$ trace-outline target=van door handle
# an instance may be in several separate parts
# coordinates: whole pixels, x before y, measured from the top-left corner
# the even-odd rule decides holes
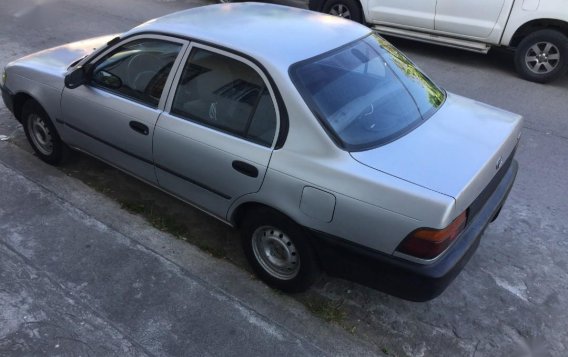
[[[137,132],[138,132],[144,135],[148,135],[149,134],[149,130],[148,126],[136,121],[130,121],[129,124],[130,128]]]
[[[250,164],[240,161],[237,160],[232,162],[232,167],[237,171],[243,174],[254,178],[258,177],[258,169],[254,166]]]

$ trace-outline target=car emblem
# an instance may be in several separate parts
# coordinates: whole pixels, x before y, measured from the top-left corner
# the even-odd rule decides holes
[[[497,161],[496,165],[496,169],[499,170],[501,167],[503,163],[503,160],[501,155]]]

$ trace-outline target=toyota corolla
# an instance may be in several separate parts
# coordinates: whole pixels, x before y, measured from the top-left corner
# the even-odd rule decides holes
[[[96,38],[56,47],[14,61],[5,68],[1,84],[3,100],[23,126],[37,157],[51,164],[61,164],[70,149],[79,150],[104,161],[176,197],[241,230],[244,252],[258,276],[270,285],[289,292],[306,290],[323,271],[361,282],[411,300],[428,300],[440,294],[467,262],[476,249],[485,227],[497,216],[515,180],[518,165],[513,158],[520,137],[522,118],[517,115],[444,91],[393,46],[366,27],[337,17],[276,5],[247,3],[204,6],[151,20],[123,34]]]

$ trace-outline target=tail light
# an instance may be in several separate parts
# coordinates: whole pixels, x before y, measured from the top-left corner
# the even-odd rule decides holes
[[[412,256],[423,259],[430,259],[434,258],[446,250],[449,246],[463,230],[466,226],[467,216],[465,210],[449,225],[445,228],[440,230],[429,228],[419,228],[412,232],[401,242],[397,248],[397,251]]]

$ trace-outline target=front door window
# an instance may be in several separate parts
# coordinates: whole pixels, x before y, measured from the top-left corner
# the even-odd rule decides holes
[[[120,95],[153,107],[157,107],[170,71],[182,46],[181,44],[157,39],[144,39],[130,42],[118,48],[106,56],[96,64],[92,73],[92,81],[95,86],[103,88]]]

